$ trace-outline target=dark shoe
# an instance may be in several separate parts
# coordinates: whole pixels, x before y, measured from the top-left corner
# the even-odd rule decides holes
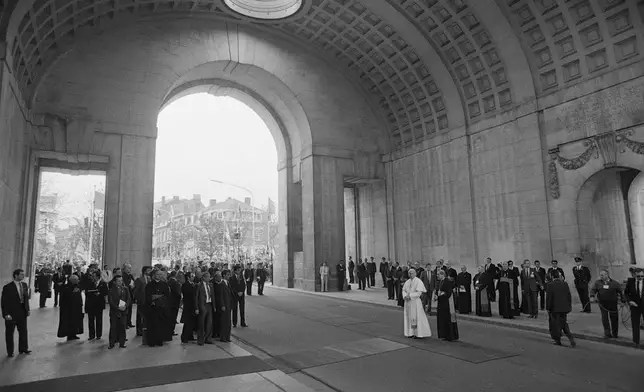
[[[126,348],[127,346],[123,344],[124,345],[119,345],[119,348]]]
[[[96,340],[101,340],[102,338],[103,337],[99,336],[94,339]]]
[[[6,355],[10,358],[11,358],[15,355],[13,353],[9,353]]]
[[[553,344],[558,346],[562,346],[562,343],[559,341],[554,341]]]
[[[33,351],[29,350],[24,350],[26,351],[21,351],[18,353],[28,355]]]
[[[88,340],[90,341],[96,339],[93,337],[89,337]]]
[[[232,327],[235,328],[238,326],[234,324]]]
[[[113,349],[115,345],[110,343],[108,346],[108,349]]]
[[[206,340],[205,344],[211,345],[215,343],[212,341],[207,341]]]
[[[68,342],[69,341],[81,339],[77,336],[70,336],[68,337],[67,338]]]
[[[241,324],[241,327],[245,328],[249,326],[246,324]]]
[[[575,348],[576,346],[576,342],[573,338],[569,338],[570,344],[572,348]]]

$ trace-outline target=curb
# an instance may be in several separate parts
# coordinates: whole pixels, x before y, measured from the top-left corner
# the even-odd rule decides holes
[[[483,324],[493,325],[508,328],[540,333],[549,335],[549,330],[546,328],[527,325],[515,324],[510,324],[500,320],[469,315],[459,315],[459,317],[468,321]],[[361,299],[342,298],[295,289],[273,286],[266,286],[271,288],[283,291],[297,292],[318,298],[327,298],[352,303],[361,303],[376,306],[386,307],[396,309],[402,309],[396,305],[376,303]],[[638,347],[629,341],[616,340],[612,339],[606,339],[599,336],[581,333],[572,333],[575,338],[582,340],[592,341],[605,344],[630,348],[637,350],[643,350],[644,346]],[[435,312],[431,312],[430,315],[435,315]]]

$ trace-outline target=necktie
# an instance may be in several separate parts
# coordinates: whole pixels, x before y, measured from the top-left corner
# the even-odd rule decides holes
[[[210,295],[209,288],[207,283],[203,283],[205,284],[206,294],[206,300],[207,302],[210,298]]]

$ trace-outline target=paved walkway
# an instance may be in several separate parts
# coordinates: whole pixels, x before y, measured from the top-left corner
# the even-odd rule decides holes
[[[630,322],[624,324],[620,314],[620,323],[619,327],[620,335],[619,339],[605,339],[599,309],[593,304],[592,313],[582,313],[579,308],[570,313],[568,319],[572,332],[579,338],[626,346],[633,346],[630,327]],[[480,317],[473,314],[467,315],[459,315],[459,318],[471,321],[544,333],[549,334],[547,313],[541,310],[538,319],[531,319],[524,315],[510,319],[504,319],[498,315],[498,303],[492,303],[492,317]],[[319,296],[380,305],[402,309],[398,307],[395,301],[387,300],[387,290],[380,285],[366,290],[352,290],[340,292],[307,292],[296,289],[288,289],[273,287],[282,290],[290,290]]]
[[[30,355],[17,355],[10,359],[4,353],[4,343],[1,350],[0,363],[0,391],[41,392],[84,392],[143,391],[157,392],[168,391],[261,391],[272,392],[286,391],[299,392],[312,390],[241,347],[239,342],[231,343],[220,343],[210,346],[199,346],[195,344],[182,344],[178,338],[160,348],[153,348],[142,345],[141,338],[135,336],[135,329],[127,330],[127,348],[106,349],[109,328],[108,311],[104,311],[104,322],[103,339],[99,341],[87,341],[87,322],[85,317],[85,334],[78,340],[69,342],[56,336],[60,308],[53,308],[51,299],[47,308],[38,309],[37,298],[31,298],[32,313],[28,320]],[[180,332],[181,324],[176,330]]]

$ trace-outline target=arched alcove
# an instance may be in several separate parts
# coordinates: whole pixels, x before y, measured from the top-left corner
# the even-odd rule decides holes
[[[635,178],[640,174],[639,170],[626,167],[616,167],[600,170],[593,175],[582,185],[577,200],[577,213],[581,251],[581,255],[587,262],[594,276],[598,276],[599,269],[608,269],[612,276],[617,279],[625,277],[628,266],[635,263],[633,228],[629,199],[630,190],[634,183]]]

